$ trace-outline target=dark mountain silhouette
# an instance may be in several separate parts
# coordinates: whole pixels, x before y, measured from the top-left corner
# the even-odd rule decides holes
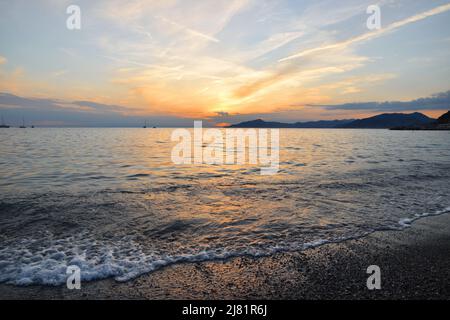
[[[345,119],[343,120],[322,120],[318,121],[302,122],[298,122],[294,124],[295,128],[335,128],[349,123],[355,120],[351,119]]]
[[[428,124],[434,121],[434,119],[430,118],[425,115],[421,113],[416,112],[410,114],[394,113],[390,113],[382,114],[372,117],[364,119],[357,120],[340,127],[345,128],[363,128],[384,129],[396,127],[401,126],[419,126]]]
[[[261,119],[257,119],[255,120],[254,120],[243,122],[233,125],[232,125],[228,127],[235,128],[288,128],[292,125],[290,124],[278,122],[267,122]]]
[[[437,123],[440,124],[449,124],[450,122],[450,111],[448,111],[448,112],[444,114],[437,119]]]
[[[245,122],[238,123],[240,124],[231,125],[230,128],[332,128],[349,123],[353,121],[352,119],[348,120],[337,120],[325,121],[327,120],[304,122],[289,123],[273,122],[268,122],[261,119],[254,120]]]
[[[428,123],[422,124],[405,125],[392,127],[391,130],[450,130],[450,111],[448,111],[448,112],[439,117],[437,120],[434,120]]]
[[[450,111],[437,120],[429,117],[421,113],[417,112],[409,114],[397,113],[387,113],[363,119],[353,120],[333,120],[329,121],[325,120],[320,121],[300,122],[293,123],[271,122],[260,119],[240,123],[229,126],[232,128],[344,128],[367,129],[393,129],[397,130],[428,129],[441,129],[446,129],[449,125]]]

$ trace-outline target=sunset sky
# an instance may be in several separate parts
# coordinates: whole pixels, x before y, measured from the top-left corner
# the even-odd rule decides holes
[[[309,120],[355,118],[386,112],[420,111],[435,117],[450,109],[450,2],[427,0],[347,0],[343,1],[257,0],[174,0],[130,1],[108,0],[91,1],[59,0],[0,0],[0,113],[12,124],[24,118],[38,125],[133,125],[147,119],[154,125],[186,125],[194,119],[208,120],[211,124],[231,123],[258,118],[290,122]],[[76,3],[81,9],[81,30],[67,30],[66,25],[66,7]],[[380,5],[382,29],[371,31],[366,27],[367,7],[373,4]]]

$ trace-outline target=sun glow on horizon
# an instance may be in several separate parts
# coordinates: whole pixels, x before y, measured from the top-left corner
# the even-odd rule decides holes
[[[287,0],[273,1],[240,0],[196,1],[79,1],[83,22],[80,30],[67,30],[62,22],[67,16],[63,14],[70,1],[39,1],[31,3],[18,0],[13,7],[8,1],[0,3],[1,12],[11,12],[1,21],[0,72],[0,91],[26,98],[54,99],[62,102],[56,105],[88,112],[114,112],[128,117],[141,116],[199,118],[217,118],[217,124],[231,122],[231,116],[284,114],[286,118],[296,120],[345,118],[371,114],[378,110],[327,108],[322,106],[375,101],[409,101],[448,90],[448,69],[442,68],[448,59],[450,33],[446,27],[449,16],[450,4],[442,1],[382,1],[383,27],[376,32],[366,29],[367,7],[372,1],[342,1],[337,7],[325,1],[307,1],[294,4]],[[437,116],[444,108],[425,110],[426,114]],[[82,105],[76,101],[89,101]],[[23,50],[32,45],[33,50]]]

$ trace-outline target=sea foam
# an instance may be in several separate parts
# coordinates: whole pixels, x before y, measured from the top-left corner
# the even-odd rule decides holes
[[[373,230],[351,236],[316,240],[304,243],[293,242],[273,245],[262,248],[248,248],[240,251],[223,249],[202,250],[196,253],[183,253],[172,255],[146,253],[138,242],[132,239],[124,239],[104,242],[93,239],[87,234],[82,234],[52,241],[47,247],[38,245],[43,240],[35,239],[22,240],[14,245],[0,249],[0,283],[7,283],[17,285],[61,285],[66,283],[67,276],[66,271],[68,267],[74,265],[79,267],[81,271],[81,281],[91,281],[113,277],[116,280],[121,282],[130,280],[138,276],[172,264],[184,262],[198,262],[216,260],[222,260],[233,257],[246,256],[260,257],[274,254],[279,252],[300,251],[309,249],[332,243],[337,243],[351,239],[363,237],[375,231]],[[410,227],[413,222],[424,217],[439,215],[450,212],[450,207],[430,213],[417,214],[410,218],[404,218],[399,221],[401,229]]]

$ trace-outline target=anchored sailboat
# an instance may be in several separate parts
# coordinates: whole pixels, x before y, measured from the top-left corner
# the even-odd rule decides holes
[[[10,126],[5,124],[4,121],[3,115],[1,118],[1,123],[0,128],[10,128]]]
[[[23,119],[22,123],[23,122],[22,126],[18,127],[21,128],[26,128],[24,118],[23,116],[22,121]]]

